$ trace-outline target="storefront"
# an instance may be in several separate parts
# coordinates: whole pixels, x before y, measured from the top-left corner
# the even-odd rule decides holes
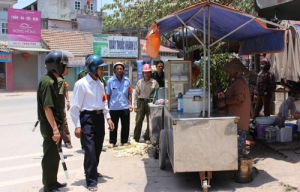
[[[104,72],[104,77],[107,79],[114,75],[113,65],[117,62],[121,62],[125,65],[124,76],[128,77],[131,81],[133,83],[132,71],[132,67],[135,63],[136,59],[138,56],[138,38],[136,37],[120,36],[110,36],[106,34],[94,34],[94,40],[93,44],[94,54],[101,55],[102,57],[108,65],[108,66],[105,67]]]
[[[0,90],[6,90],[7,84],[7,63],[10,63],[12,60],[12,56],[11,52],[0,52]]]

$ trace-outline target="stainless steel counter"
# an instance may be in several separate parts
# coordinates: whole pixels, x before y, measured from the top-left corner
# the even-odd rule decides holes
[[[207,118],[199,117],[199,114],[195,114],[171,112],[165,109],[164,112],[164,127],[167,133],[167,150],[170,161],[173,167],[174,173],[179,172],[189,172],[212,171],[238,170],[237,130],[237,126],[235,122],[237,121],[237,117],[219,111],[211,113],[211,117]]]

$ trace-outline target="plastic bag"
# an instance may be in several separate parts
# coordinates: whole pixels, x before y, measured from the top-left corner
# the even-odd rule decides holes
[[[143,51],[149,56],[153,58],[156,58],[159,52],[160,46],[160,36],[159,27],[154,23],[153,23],[146,37],[146,42],[143,47]]]

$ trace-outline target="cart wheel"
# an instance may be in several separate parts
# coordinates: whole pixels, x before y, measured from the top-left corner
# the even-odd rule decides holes
[[[207,180],[204,180],[202,184],[202,186],[203,192],[208,192],[208,185]]]
[[[159,154],[158,149],[158,148],[156,145],[153,149],[153,153],[154,159],[158,159],[159,155],[158,152]]]
[[[166,132],[163,128],[163,131],[162,129],[160,133],[159,146],[159,165],[160,169],[165,169],[166,165],[164,164],[166,164],[167,148],[166,136]]]

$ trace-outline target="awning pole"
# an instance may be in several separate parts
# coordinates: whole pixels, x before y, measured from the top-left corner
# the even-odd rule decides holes
[[[210,63],[211,65],[210,60],[211,54],[210,56],[211,51],[210,53],[211,50],[209,44],[210,46],[210,23],[211,25],[210,20],[210,6],[208,6],[208,95],[207,99],[208,105],[208,118],[210,118],[210,109],[211,99],[210,95],[211,97],[210,81],[210,66],[211,68]],[[206,98],[205,96],[204,94],[204,98]]]
[[[204,54],[203,71],[203,96],[204,100],[203,98],[202,113],[202,117],[205,117],[205,97],[206,93],[205,95],[206,83],[206,46],[202,46],[204,47]],[[206,21],[205,14],[205,10],[204,8],[203,17],[203,37],[204,45],[206,45]]]
[[[254,18],[248,21],[242,25],[238,27],[226,35],[216,41],[210,45],[208,46],[211,47],[217,43],[218,43],[227,37],[240,29],[254,20],[256,18]]]
[[[197,40],[198,40],[199,43],[204,47],[205,47],[204,43],[202,43],[202,41],[194,34],[192,30],[187,27],[187,26],[180,17],[176,14],[175,16],[177,17],[177,18],[182,24],[183,25],[188,29],[195,38]],[[204,13],[205,15],[205,12]]]
[[[183,47],[184,61],[186,58],[185,45],[185,40],[184,35],[185,37],[184,32],[184,24],[182,27],[182,43]]]

